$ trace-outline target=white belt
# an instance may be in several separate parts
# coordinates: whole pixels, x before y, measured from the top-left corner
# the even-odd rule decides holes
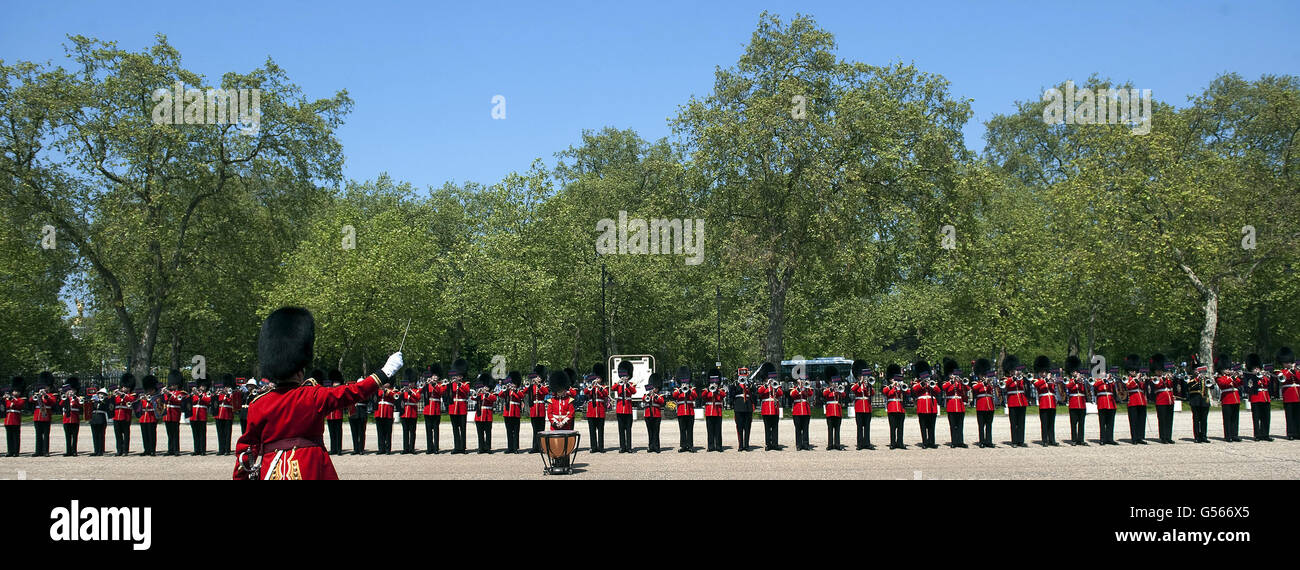
[[[917,397],[918,401],[920,399],[934,399],[932,395],[927,394],[923,394],[923,395]]]
[[[1100,396],[1113,396],[1113,392],[1098,392],[1097,395]]]
[[[805,399],[797,399],[793,401],[796,403],[805,403],[808,401]]]
[[[1220,390],[1222,391],[1220,392],[1234,392],[1238,390],[1235,388],[1225,388]]]
[[[391,406],[395,405],[391,402],[385,401],[380,401],[379,400],[378,405],[387,405]]]
[[[220,404],[219,407],[222,408],[229,408],[233,409],[234,406],[232,405],[224,404]]]
[[[131,406],[123,406],[119,405],[114,407],[117,409],[131,409]]]
[[[963,397],[964,396],[956,395],[950,395],[946,397],[948,398],[946,399],[962,399]]]
[[[903,400],[899,399],[888,399],[887,402],[900,402]]]
[[[868,400],[872,398],[869,396],[855,396],[855,401],[860,400]]]
[[[992,394],[986,393],[976,394],[977,399],[978,398],[984,398],[982,397],[992,398],[993,396]]]
[[[168,404],[164,407],[169,408],[176,408],[178,409],[182,407],[179,405]]]
[[[455,398],[454,397],[453,402],[467,402],[467,399],[459,398]]]
[[[769,402],[775,402],[776,400],[776,398],[767,398],[762,401]]]
[[[1025,392],[1022,390],[1018,390],[1014,391],[1008,391],[1007,393],[1008,395],[1015,394],[1022,394]]]
[[[1162,388],[1154,391],[1158,393],[1163,392],[1168,392],[1172,390],[1168,388]]]
[[[1300,387],[1300,384],[1294,383],[1285,383],[1280,385],[1283,388],[1293,388]]]

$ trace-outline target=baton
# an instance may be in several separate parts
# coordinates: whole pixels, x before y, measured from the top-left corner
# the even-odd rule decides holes
[[[404,346],[404,342],[408,331],[409,333],[409,326],[411,322],[411,318],[408,318],[408,322],[405,327],[402,339],[399,345],[399,348],[397,352],[401,352]]]

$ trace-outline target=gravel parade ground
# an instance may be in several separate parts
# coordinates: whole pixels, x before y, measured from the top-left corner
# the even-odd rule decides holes
[[[994,417],[995,450],[974,447],[977,431],[973,412],[965,418],[966,449],[949,449],[947,417],[940,417],[936,427],[938,450],[916,448],[920,435],[915,417],[908,417],[905,429],[907,450],[888,450],[887,420],[875,417],[871,423],[874,451],[855,451],[854,420],[845,418],[840,439],[847,451],[825,451],[826,429],[823,420],[813,421],[809,439],[816,451],[794,451],[794,426],[788,415],[779,428],[783,451],[763,451],[762,421],[755,415],[750,443],[758,448],[746,453],[737,452],[734,422],[724,421],[724,453],[705,453],[706,432],[703,420],[695,421],[696,453],[677,453],[678,431],[676,420],[666,419],[661,425],[662,454],[648,453],[645,424],[639,418],[633,426],[635,454],[618,454],[617,424],[612,415],[606,422],[605,454],[588,453],[588,429],[584,421],[576,424],[583,437],[572,476],[542,476],[542,460],[535,454],[506,455],[504,423],[493,424],[494,453],[487,455],[474,453],[475,431],[472,420],[467,427],[470,454],[450,455],[451,427],[445,416],[441,424],[441,455],[424,454],[424,423],[417,425],[417,455],[376,455],[375,425],[368,426],[366,455],[350,455],[351,439],[346,421],[343,430],[345,454],[332,458],[341,479],[803,479],[1300,479],[1300,441],[1286,441],[1284,418],[1275,410],[1272,420],[1273,443],[1252,440],[1249,411],[1241,410],[1241,443],[1224,443],[1220,411],[1214,407],[1209,417],[1210,444],[1192,444],[1191,413],[1175,412],[1174,446],[1157,443],[1154,411],[1149,412],[1148,445],[1129,445],[1127,418],[1121,413],[1116,419],[1117,446],[1099,446],[1097,416],[1087,418],[1087,447],[1073,447],[1064,441],[1069,437],[1068,416],[1062,408],[1055,422],[1059,447],[1045,448],[1039,445],[1039,422],[1034,408],[1030,408],[1026,428],[1027,448],[1008,448],[1009,428],[1006,416]],[[142,457],[139,427],[132,425],[131,456],[115,458],[111,425],[108,429],[106,456],[90,458],[91,441],[89,425],[82,424],[78,457],[64,457],[63,427],[55,421],[51,429],[51,457],[31,457],[35,429],[29,421],[22,426],[22,457],[0,457],[0,479],[230,479],[234,456],[215,456],[216,426],[209,421],[208,456],[191,456],[192,438],[189,425],[181,425],[182,457]],[[520,431],[526,450],[531,440],[531,427],[526,420]],[[159,425],[159,454],[166,449],[165,430]],[[400,425],[393,426],[395,446],[400,452]],[[232,438],[238,439],[237,423]]]

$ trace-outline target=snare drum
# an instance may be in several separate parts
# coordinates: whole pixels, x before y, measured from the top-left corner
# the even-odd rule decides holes
[[[541,451],[544,467],[543,474],[571,474],[573,459],[575,458],[580,439],[580,433],[575,430],[552,430],[539,433]]]

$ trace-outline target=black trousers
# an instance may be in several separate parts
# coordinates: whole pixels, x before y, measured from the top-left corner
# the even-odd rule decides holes
[[[77,455],[78,445],[79,423],[63,423],[63,429],[65,440],[65,456],[73,456]]]
[[[105,451],[105,444],[107,428],[107,423],[101,424],[91,424],[93,455],[103,455]]]
[[[365,433],[368,420],[365,416],[355,417],[349,417],[349,425],[354,454],[364,454],[366,440]]]
[[[1300,402],[1287,402],[1283,404],[1286,423],[1286,432],[1288,438],[1300,438]]]
[[[1131,436],[1133,443],[1145,441],[1145,434],[1147,410],[1146,406],[1128,406],[1127,411]]]
[[[228,419],[215,419],[218,444],[218,455],[227,455],[231,453],[231,439],[233,428],[233,421]]]
[[[905,412],[891,412],[886,414],[889,422],[890,442],[890,448],[901,448],[905,447],[904,440],[904,424],[906,416]]]
[[[840,416],[827,416],[826,421],[828,432],[828,438],[827,449],[840,449],[840,431],[842,419]]]
[[[604,439],[604,430],[605,418],[601,417],[591,417],[587,419],[591,439],[589,443],[592,452],[604,452],[604,447],[603,443]]]
[[[764,423],[764,429],[765,447],[768,449],[779,449],[779,415],[771,414],[773,415],[762,415],[762,419]]]
[[[677,418],[679,426],[679,436],[680,448],[684,450],[689,450],[693,449],[693,431],[694,415],[684,415]]]
[[[977,430],[980,443],[986,446],[993,446],[992,425],[994,417],[994,411],[990,410],[984,411],[977,411]]]
[[[648,450],[652,452],[658,452],[661,450],[660,443],[660,429],[661,417],[646,417],[645,421],[647,428],[649,440],[648,446]]]
[[[796,450],[812,449],[808,443],[811,415],[794,415],[793,417],[796,434]]]
[[[937,414],[929,414],[931,413],[922,414],[918,413],[917,416],[922,438],[922,443],[923,447],[936,447],[935,439],[936,440],[935,428],[937,423]]]
[[[130,424],[129,421],[114,421],[115,444],[117,455],[128,455],[130,442],[129,431]]]
[[[1084,438],[1085,431],[1086,409],[1069,409],[1069,415],[1071,434],[1071,441],[1077,444],[1081,444],[1085,443]]]
[[[871,446],[870,439],[870,422],[872,417],[870,412],[865,412],[861,413],[856,413],[855,419],[856,425],[856,437],[858,449],[864,449]]]
[[[1221,411],[1223,418],[1224,433],[1226,441],[1234,441],[1239,439],[1239,416],[1240,404],[1223,404]]]
[[[519,449],[519,439],[521,418],[517,416],[512,416],[508,417],[504,417],[504,422],[507,433],[507,453],[516,453]]]
[[[156,455],[157,443],[157,422],[139,422],[139,426],[142,440],[142,456],[152,456]]]
[[[1156,411],[1157,415],[1159,440],[1163,442],[1173,442],[1172,434],[1173,422],[1173,405],[1156,405]]]
[[[947,416],[950,429],[950,441],[955,446],[964,445],[964,422],[965,412],[947,412]]]
[[[377,453],[382,454],[389,454],[392,450],[391,440],[392,434],[392,426],[393,422],[392,418],[384,418],[376,417],[375,422],[377,433]]]
[[[400,419],[402,430],[402,439],[403,437],[402,449],[403,453],[410,454],[415,453],[416,439],[416,427],[417,417],[406,417]]]
[[[722,451],[722,416],[706,416],[707,451]]]
[[[749,444],[752,425],[752,420],[753,412],[734,412],[734,419],[737,432],[738,444],[738,448],[742,450],[748,450],[750,446]]]
[[[166,455],[178,456],[180,454],[179,447],[179,422],[164,422],[164,427],[168,441]]]
[[[1207,405],[1203,406],[1191,406],[1193,425],[1194,440],[1199,441],[1208,441],[1208,416],[1210,407]]]
[[[1269,403],[1258,403],[1251,406],[1253,429],[1253,435],[1256,440],[1262,440],[1270,437],[1271,407]]]
[[[478,451],[481,453],[487,453],[491,451],[491,436],[492,422],[488,421],[475,421],[478,441]]]
[[[1045,408],[1039,407],[1040,425],[1040,434],[1042,445],[1057,445],[1055,434],[1055,420],[1057,411],[1055,407]]]
[[[194,444],[194,449],[193,453],[196,455],[206,455],[206,439],[207,431],[206,427],[207,421],[202,421],[196,422],[192,420],[190,422]]]
[[[431,454],[438,453],[440,444],[440,426],[441,414],[434,415],[426,414],[424,417],[424,422],[426,434],[426,454]]]
[[[48,456],[49,452],[50,421],[34,421],[35,435],[35,451],[34,456]]]
[[[1007,407],[1010,424],[1011,439],[1012,445],[1023,445],[1025,442],[1025,435],[1026,415],[1027,407],[1023,406],[1016,407]]]
[[[1100,436],[1101,443],[1115,443],[1114,436],[1115,418],[1117,410],[1112,408],[1110,409],[1098,409]]]
[[[6,431],[7,449],[6,457],[18,457],[20,446],[20,426],[5,426]]]
[[[531,453],[540,453],[541,449],[540,444],[540,435],[545,429],[545,417],[530,417],[530,421],[532,426],[532,446]]]
[[[332,455],[341,455],[342,451],[342,419],[326,420],[326,425],[328,430],[330,443],[329,452]]]
[[[618,426],[618,432],[620,451],[627,452],[632,452],[632,438],[633,414],[616,414]]]
[[[466,429],[467,416],[462,414],[454,414],[450,416],[453,433],[454,446],[453,453],[466,453],[467,438]]]

